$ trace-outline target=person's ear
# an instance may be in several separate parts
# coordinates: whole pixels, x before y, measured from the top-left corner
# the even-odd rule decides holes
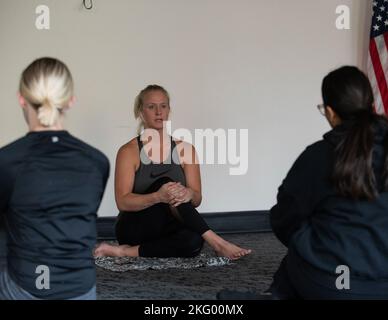
[[[26,122],[29,125],[30,122],[29,119],[30,118],[29,113],[28,105],[26,100],[18,91],[17,98],[18,96],[18,101],[22,109],[23,115]]]
[[[72,96],[69,101],[68,108],[71,108],[75,105],[76,101],[76,97],[74,96]]]
[[[24,109],[27,107],[27,103],[25,98],[18,92],[17,97],[18,97],[18,101],[21,107]]]
[[[342,121],[341,120],[337,113],[335,112],[331,106],[326,106],[325,110],[326,116],[327,119],[330,124],[333,128],[340,124],[341,124]]]

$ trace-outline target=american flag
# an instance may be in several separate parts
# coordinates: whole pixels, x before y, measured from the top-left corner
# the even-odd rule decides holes
[[[368,66],[368,75],[373,88],[376,108],[377,113],[388,115],[388,57],[388,0],[373,0],[373,18],[371,30],[371,36],[369,49]]]

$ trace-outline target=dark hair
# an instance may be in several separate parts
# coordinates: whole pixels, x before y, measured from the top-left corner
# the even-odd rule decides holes
[[[361,199],[374,200],[378,195],[378,189],[375,175],[372,164],[373,156],[373,149],[376,133],[379,127],[383,126],[388,128],[388,121],[386,117],[376,114],[374,108],[374,100],[371,85],[366,75],[356,67],[346,66],[329,73],[324,79],[322,86],[322,94],[325,107],[330,106],[337,114],[341,119],[344,128],[346,128],[336,149],[336,154],[334,168],[332,177],[332,181],[341,195],[357,199]],[[383,174],[384,188],[388,191],[388,141],[387,136],[384,138],[385,150],[385,157]]]

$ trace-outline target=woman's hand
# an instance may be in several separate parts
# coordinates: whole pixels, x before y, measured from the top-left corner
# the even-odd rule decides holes
[[[172,194],[171,196],[170,189],[176,183],[172,182],[171,182],[169,182],[165,184],[157,191],[158,197],[161,203],[170,203],[174,198]]]
[[[173,184],[169,185],[168,190],[169,193],[172,198],[169,204],[175,207],[179,206],[183,203],[187,203],[191,201],[193,197],[193,191],[189,188],[184,187],[184,186],[179,183],[171,183]]]

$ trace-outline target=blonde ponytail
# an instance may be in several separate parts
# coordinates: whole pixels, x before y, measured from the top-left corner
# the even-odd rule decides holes
[[[40,123],[44,126],[49,127],[53,126],[59,117],[61,108],[59,107],[54,106],[50,100],[46,99],[38,109],[37,111],[38,115],[38,119]]]
[[[137,133],[139,136],[144,128],[144,122],[141,115],[143,103],[142,100],[142,96],[145,95],[141,93],[136,97],[134,107],[134,115],[136,120],[140,119],[139,120],[139,121],[137,129]]]
[[[71,74],[65,64],[58,60],[53,58],[41,58],[30,64],[24,71],[21,77],[20,84],[20,93],[26,100],[37,112],[38,119],[41,125],[47,127],[53,126],[58,120],[60,115],[68,105],[73,95],[73,82]]]

